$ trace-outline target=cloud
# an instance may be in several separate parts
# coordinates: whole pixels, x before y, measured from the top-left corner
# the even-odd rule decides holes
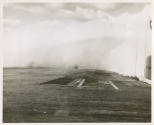
[[[143,3],[119,3],[115,4],[112,4],[108,7],[104,9],[103,10],[107,13],[114,16],[118,16],[124,13],[136,14],[137,13],[142,11],[147,4]]]
[[[112,16],[118,16],[124,13],[128,13],[133,14],[137,13],[143,10],[146,5],[145,3],[111,3],[113,4],[102,3],[96,4],[98,3],[51,3],[53,4],[45,3],[19,3],[9,3],[4,5],[4,18],[13,19],[19,19],[23,21],[37,21],[58,19],[67,20],[86,21],[87,21],[99,18],[107,19],[111,17]]]

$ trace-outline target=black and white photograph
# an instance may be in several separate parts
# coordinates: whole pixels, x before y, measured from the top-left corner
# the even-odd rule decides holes
[[[151,65],[152,51],[152,26],[151,3],[147,2],[138,3],[136,2],[109,2],[56,2],[28,2],[22,3],[16,2],[12,3],[3,3],[3,43],[3,98],[2,102],[3,108],[3,123],[151,123],[152,119],[151,103],[152,69]]]

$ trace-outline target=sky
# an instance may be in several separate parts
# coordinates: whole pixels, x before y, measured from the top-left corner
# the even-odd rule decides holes
[[[71,67],[77,65],[89,68],[114,69],[120,70],[120,68],[122,69],[121,65],[129,65],[132,67],[131,63],[134,65],[135,56],[131,56],[136,52],[136,42],[140,42],[142,43],[147,39],[149,27],[150,15],[150,4],[146,3],[9,3],[4,5],[3,11],[4,36],[3,50],[4,54],[4,60],[3,64],[7,67],[22,66],[50,66]],[[123,64],[120,63],[120,60],[116,60],[116,54],[115,57],[113,53],[125,53],[126,56],[131,57],[131,62],[127,61]],[[116,49],[120,47],[120,45],[124,49]],[[120,58],[125,56],[118,56]],[[118,64],[114,64],[115,61]],[[130,49],[127,47],[130,46]]]

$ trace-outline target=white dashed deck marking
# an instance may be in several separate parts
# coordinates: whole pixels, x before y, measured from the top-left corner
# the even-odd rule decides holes
[[[81,87],[85,81],[85,79],[82,79],[78,85],[77,87]]]

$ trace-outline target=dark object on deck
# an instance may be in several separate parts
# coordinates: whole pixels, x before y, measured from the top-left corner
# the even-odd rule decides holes
[[[79,67],[80,66],[76,65],[75,64],[74,69],[79,69]]]
[[[137,81],[139,81],[139,78],[136,76],[132,76],[131,78]]]

